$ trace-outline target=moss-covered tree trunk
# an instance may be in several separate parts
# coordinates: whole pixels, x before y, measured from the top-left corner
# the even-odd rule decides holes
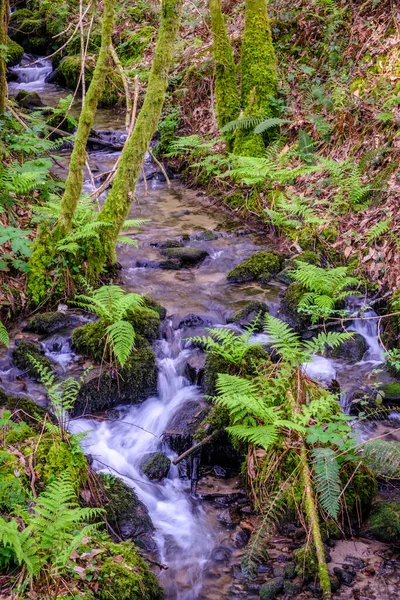
[[[274,111],[272,101],[277,95],[277,69],[276,58],[272,40],[271,27],[267,9],[267,0],[245,0],[245,26],[242,45],[241,58],[241,103],[245,116],[255,116],[269,118],[274,116]],[[252,156],[259,156],[263,154],[265,147],[262,135],[254,135],[253,129],[237,129],[234,150],[237,155]]]
[[[7,44],[7,35],[10,9],[8,0],[0,0],[0,46],[4,47],[0,51],[0,116],[5,114],[6,108],[7,96],[6,59],[6,52],[5,47]]]
[[[47,227],[42,227],[39,232],[29,264],[28,285],[28,293],[35,303],[41,303],[48,293],[49,287],[47,280],[47,274],[56,254],[56,243],[71,230],[75,210],[82,192],[86,159],[86,147],[88,138],[93,125],[99,99],[104,88],[107,72],[107,63],[110,56],[111,39],[114,19],[114,0],[104,0],[101,46],[93,75],[80,116],[64,192],[61,202],[59,219],[54,231],[50,232]]]
[[[92,128],[99,100],[104,88],[108,67],[108,60],[111,54],[112,33],[114,16],[114,0],[104,0],[104,4],[101,45],[94,72],[85,100],[79,120],[69,167],[69,171],[61,204],[58,228],[58,233],[63,235],[71,230],[74,213],[82,191],[84,176],[84,167],[87,159],[86,152],[87,141]]]
[[[122,225],[128,214],[145,155],[158,124],[165,98],[168,81],[168,75],[173,56],[174,47],[180,23],[183,0],[163,0],[162,4],[160,25],[152,67],[150,72],[148,85],[143,105],[137,118],[134,130],[124,149],[114,182],[103,208],[98,217],[99,221],[112,223],[112,228],[102,232],[102,246],[104,253],[99,259],[98,269],[102,267],[105,263],[114,264],[116,260],[116,241]]]
[[[221,129],[228,123],[234,120],[238,117],[240,110],[240,102],[237,85],[236,76],[236,70],[232,48],[229,39],[221,6],[221,0],[209,0],[209,6],[211,21],[211,27],[213,39],[213,55],[215,66],[215,104],[216,112],[219,128]],[[230,150],[232,142],[232,132],[227,132],[224,136]]]

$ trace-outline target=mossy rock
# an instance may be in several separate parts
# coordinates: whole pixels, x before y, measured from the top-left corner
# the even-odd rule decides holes
[[[253,324],[257,318],[257,326],[255,331],[260,332],[263,330],[263,319],[265,315],[269,313],[269,308],[267,304],[263,302],[259,301],[252,301],[247,303],[244,307],[236,311],[232,317],[227,321],[235,323],[243,327]]]
[[[282,266],[282,257],[271,251],[263,251],[255,254],[235,267],[235,268],[228,272],[227,277],[228,281],[234,283],[240,283],[254,281],[265,283],[269,281],[273,275],[279,272]]]
[[[398,544],[400,543],[400,504],[393,502],[380,502],[375,504],[371,512],[366,531],[367,535],[373,537],[382,542]]]
[[[286,285],[290,285],[294,281],[293,272],[297,265],[296,262],[299,261],[318,266],[322,265],[321,264],[321,259],[320,254],[310,251],[305,251],[289,259],[284,261],[283,266],[283,270],[276,276],[277,280]]]
[[[314,545],[310,543],[308,543],[294,552],[293,556],[295,564],[296,574],[302,579],[304,583],[314,582],[318,575],[318,561],[316,551]],[[326,559],[329,560],[326,550],[325,551]]]
[[[29,320],[25,329],[31,332],[43,335],[47,335],[64,328],[73,326],[80,322],[77,316],[72,314],[59,311],[51,312],[40,313],[34,316]]]
[[[29,357],[31,356],[44,368],[52,370],[52,363],[44,356],[44,352],[40,349],[38,345],[32,342],[21,341],[15,348],[12,353],[12,356],[14,364],[17,368],[25,372],[29,376],[36,379],[40,379],[40,373],[38,368],[32,364]]]
[[[6,59],[7,67],[13,67],[17,65],[21,62],[24,52],[23,47],[15,41],[8,38],[7,43]]]
[[[379,385],[379,392],[382,392],[386,401],[399,401],[400,399],[400,383],[396,382],[392,382],[388,384]]]
[[[156,577],[150,569],[148,565],[135,548],[129,541],[118,544],[111,543],[107,544],[107,555],[102,555],[103,560],[99,575],[100,582],[99,589],[96,596],[101,600],[131,600],[135,599],[146,600],[162,600],[163,596],[163,592],[158,582]]]
[[[172,239],[168,239],[158,245],[160,249],[175,248],[183,248],[184,246],[185,245],[181,242],[177,240]]]
[[[120,536],[124,540],[132,540],[136,544],[150,551],[154,551],[156,547],[155,543],[152,537],[154,531],[154,527],[146,506],[139,500],[135,491],[122,480],[116,477],[110,476],[101,475],[108,500],[104,506],[106,512],[107,520],[113,528]]]
[[[157,339],[159,335],[160,317],[159,313],[151,308],[142,307],[129,312],[126,318],[132,325],[134,327],[135,333],[141,336],[150,342],[152,342]]]
[[[167,477],[170,469],[171,464],[171,460],[162,452],[158,452],[153,454],[143,463],[142,468],[143,473],[152,481],[154,480],[159,481]]]
[[[128,32],[125,36],[124,40],[117,48],[118,54],[123,62],[127,64],[138,61],[142,56],[144,52],[149,45],[151,40],[155,33],[155,28],[149,25],[143,25],[134,32]]]
[[[82,386],[72,412],[74,416],[102,412],[114,407],[119,404],[136,404],[142,402],[150,395],[157,392],[157,373],[155,356],[148,343],[142,347],[133,351],[123,367],[119,369],[118,374],[106,368],[100,372],[92,372]]]
[[[9,34],[11,38],[22,46],[26,52],[31,52],[39,54],[45,54],[51,42],[51,36],[47,32],[46,23],[42,15],[39,11],[33,11],[23,8],[15,11],[10,16],[10,25]]]
[[[184,267],[189,267],[194,266],[198,264],[204,260],[208,255],[207,251],[203,249],[184,247],[180,247],[176,248],[166,248],[161,251],[162,254],[170,260],[176,261],[179,266]]]
[[[75,89],[79,80],[81,68],[81,56],[78,54],[71,56],[67,56],[61,61],[56,70],[56,78],[59,83],[71,89]],[[114,106],[119,102],[123,88],[121,79],[117,72],[110,67],[107,68],[106,82],[99,101],[99,107],[107,107]],[[85,76],[88,86],[92,78],[96,60],[95,56],[88,56],[85,65]]]
[[[38,93],[33,91],[32,92],[28,92],[24,90],[20,90],[16,96],[15,100],[20,107],[29,110],[34,110],[40,108],[42,108],[46,105],[42,102]]]
[[[76,447],[72,447],[68,440],[62,440],[59,436],[55,436],[51,433],[45,433],[41,438],[36,451],[35,462],[35,470],[40,481],[46,485],[65,472],[69,472],[76,488],[79,489],[86,483],[88,476],[88,464],[85,455]],[[29,448],[27,455],[31,454],[31,448]]]
[[[295,331],[302,332],[309,328],[311,324],[311,319],[307,314],[298,312],[298,306],[306,290],[300,283],[294,282],[288,286],[288,288],[283,292],[280,308],[280,318],[284,319]]]
[[[357,333],[353,333],[352,338],[343,342],[337,347],[333,349],[329,349],[327,353],[329,357],[339,359],[346,360],[347,362],[354,363],[361,361],[364,355],[368,349],[368,345],[366,340],[361,334]]]
[[[165,319],[167,315],[167,311],[166,308],[159,304],[151,298],[145,296],[144,301],[146,307],[151,309],[156,312],[157,312],[161,320]]]
[[[277,577],[268,581],[260,586],[259,592],[259,596],[261,600],[273,600],[283,591],[284,581],[284,577]]]
[[[32,426],[39,426],[40,428],[47,411],[39,406],[31,399],[24,396],[7,395],[0,387],[0,407],[10,411],[13,413],[17,413],[24,421]]]
[[[246,376],[253,376],[258,373],[260,363],[265,361],[269,362],[270,358],[268,352],[259,346],[254,346],[249,350],[240,366],[233,364],[221,356],[214,354],[208,354],[206,358],[204,377],[204,387],[205,395],[210,396],[216,395],[216,385],[218,374],[226,374]]]
[[[5,451],[1,451],[0,468],[0,512],[5,512],[10,513],[18,506],[25,506],[28,499],[32,498],[28,479],[25,472],[16,456]]]
[[[344,495],[345,499],[344,517],[347,521],[350,520],[351,525],[357,529],[368,516],[370,512],[373,501],[377,493],[378,488],[375,476],[370,468],[365,465],[361,465],[354,473],[354,465],[344,463],[341,470],[340,476],[342,489],[345,489]]]

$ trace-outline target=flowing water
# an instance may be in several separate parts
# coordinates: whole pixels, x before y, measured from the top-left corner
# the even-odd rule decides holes
[[[159,575],[168,600],[191,600],[233,597],[229,591],[232,581],[228,559],[221,567],[221,555],[232,553],[232,542],[227,528],[216,519],[215,510],[194,494],[190,478],[182,478],[177,467],[171,467],[168,477],[160,482],[149,481],[142,471],[142,464],[152,453],[161,450],[172,459],[176,456],[163,440],[164,433],[175,416],[185,407],[192,405],[201,407],[204,402],[200,388],[187,379],[187,363],[195,352],[187,340],[190,335],[203,333],[205,325],[226,325],[228,316],[251,300],[265,301],[274,315],[279,312],[279,293],[282,286],[276,282],[265,285],[250,284],[228,285],[225,279],[227,271],[259,249],[268,247],[268,239],[252,231],[247,230],[229,215],[217,210],[199,194],[174,181],[169,188],[148,158],[145,167],[147,185],[139,184],[132,207],[130,218],[150,219],[138,232],[127,232],[139,242],[138,250],[128,245],[120,247],[118,253],[123,268],[122,277],[126,289],[148,294],[167,308],[169,317],[155,346],[158,370],[158,393],[139,405],[118,407],[118,418],[108,421],[82,418],[72,421],[71,430],[88,432],[83,444],[86,452],[92,456],[94,469],[118,475],[135,490],[148,509],[155,527],[155,536],[160,560],[169,567]],[[372,384],[371,373],[383,361],[383,350],[379,342],[376,320],[363,321],[355,319],[350,327],[365,338],[369,349],[360,362],[353,364],[317,356],[305,368],[309,375],[327,384],[336,379],[343,391]],[[189,236],[191,246],[208,251],[208,257],[196,268],[173,271],[155,268],[161,257],[159,244],[169,239],[178,239]],[[66,91],[45,81],[52,68],[44,58],[37,66],[13,68],[19,79],[10,86],[12,94],[22,89],[37,91],[45,102],[54,105]],[[46,355],[55,363],[61,377],[82,372],[87,363],[71,351],[71,331],[67,330],[40,340]],[[0,375],[2,384],[12,392],[32,394],[40,403],[44,401],[43,389],[27,379],[12,365],[9,352],[0,356]],[[119,154],[106,152],[91,152],[90,158],[91,169],[96,177],[110,170]],[[100,110],[96,121],[104,128],[122,129],[123,116]],[[187,316],[195,314],[198,327],[187,327]],[[268,343],[268,336],[260,334],[253,337],[254,342]],[[88,178],[84,186],[90,191],[92,185]],[[352,311],[362,308],[355,300]],[[373,311],[367,310],[363,315],[374,316]],[[32,57],[24,57],[25,64],[32,61]],[[213,231],[212,239],[203,233]],[[346,393],[342,402],[346,410]],[[17,332],[16,339],[25,335]],[[243,597],[252,598],[247,592]]]

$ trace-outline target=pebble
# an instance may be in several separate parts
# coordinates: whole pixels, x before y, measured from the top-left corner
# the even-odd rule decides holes
[[[349,586],[353,585],[354,581],[354,576],[352,575],[347,571],[343,569],[335,566],[333,570],[334,572],[340,582],[341,583],[347,586]]]

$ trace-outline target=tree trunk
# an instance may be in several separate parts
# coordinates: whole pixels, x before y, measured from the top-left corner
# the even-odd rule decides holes
[[[275,116],[272,101],[277,95],[277,69],[276,58],[272,40],[271,27],[268,15],[266,0],[246,0],[245,7],[245,26],[242,45],[241,60],[241,77],[242,81],[241,102],[245,116],[258,116],[265,119]],[[265,145],[262,135],[254,135],[252,128],[237,130],[234,149],[235,154],[247,156],[263,156]]]
[[[237,119],[240,111],[240,103],[236,79],[236,70],[233,53],[226,27],[224,18],[221,7],[221,0],[209,0],[209,6],[213,39],[213,55],[215,66],[215,98],[216,112],[219,128],[221,129],[229,122]],[[229,149],[231,149],[233,138],[232,132],[226,132],[224,137]]]
[[[111,40],[114,16],[113,0],[104,0],[104,6],[101,45],[94,72],[79,119],[78,127],[70,162],[69,171],[61,204],[58,228],[58,233],[62,236],[71,230],[74,213],[82,192],[84,176],[84,167],[87,159],[86,152],[86,146],[93,124],[100,96],[104,88],[107,72],[107,63],[110,56]]]
[[[135,189],[142,167],[144,157],[157,126],[160,118],[168,83],[168,75],[173,56],[174,46],[180,23],[183,0],[163,0],[160,27],[146,94],[142,108],[137,118],[134,130],[124,149],[115,179],[111,190],[97,220],[113,224],[111,228],[101,233],[104,253],[99,259],[99,270],[107,261],[110,265],[116,262],[116,241],[120,230],[129,212]]]
[[[7,44],[8,39],[7,37],[9,17],[10,9],[8,0],[0,0],[0,46],[3,46],[3,49],[0,49],[0,116],[6,112],[7,92],[7,82],[6,73],[7,69],[6,62],[6,52],[4,48]]]

